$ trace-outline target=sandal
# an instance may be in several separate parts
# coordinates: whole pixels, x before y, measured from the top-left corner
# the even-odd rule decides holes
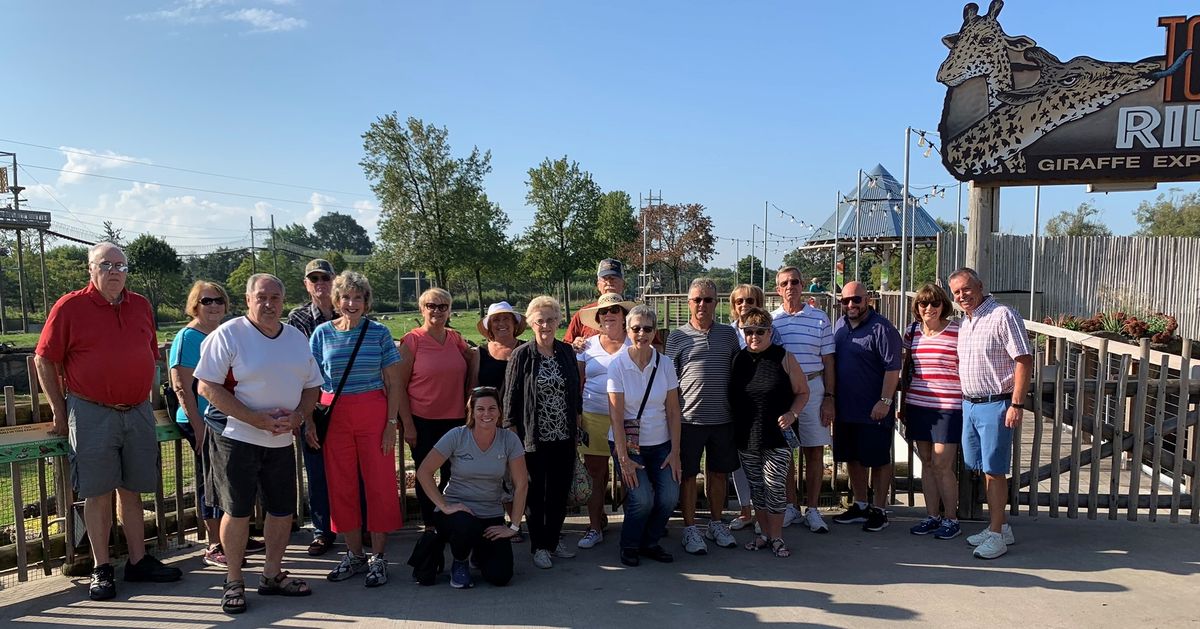
[[[747,551],[757,551],[768,547],[771,543],[766,535],[759,534],[753,537],[744,547]]]
[[[302,597],[311,595],[312,591],[308,587],[307,583],[302,579],[288,577],[287,571],[281,571],[273,577],[261,576],[259,586],[257,591],[259,595],[277,595],[287,597]]]
[[[317,536],[306,549],[309,556],[322,556],[332,547],[332,540],[325,537]]]
[[[243,580],[225,581],[221,607],[223,612],[230,614],[239,614],[246,611],[245,585]]]
[[[781,558],[786,558],[791,556],[790,551],[782,538],[776,538],[771,540],[770,539],[771,550],[776,557]]]

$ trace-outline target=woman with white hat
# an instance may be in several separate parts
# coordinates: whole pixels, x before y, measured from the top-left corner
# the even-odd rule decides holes
[[[523,316],[515,311],[506,300],[489,305],[486,316],[477,323],[477,330],[488,341],[474,349],[477,354],[475,381],[478,386],[494,387],[500,391],[504,391],[504,376],[509,357],[513,350],[522,342],[517,338],[526,330],[526,324]]]
[[[604,513],[605,489],[608,485],[610,452],[607,443],[607,435],[611,425],[607,389],[608,366],[620,351],[631,344],[625,329],[625,317],[636,303],[625,300],[619,293],[606,293],[600,297],[595,305],[581,309],[578,314],[582,324],[600,333],[586,338],[582,349],[577,355],[580,377],[583,382],[582,444],[580,451],[592,481],[593,491],[588,503],[589,529],[577,544],[579,548],[588,549],[602,541],[608,518]]]

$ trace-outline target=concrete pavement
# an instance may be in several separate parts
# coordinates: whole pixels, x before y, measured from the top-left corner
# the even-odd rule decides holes
[[[0,617],[8,626],[153,627],[277,626],[281,627],[526,626],[551,627],[740,627],[758,623],[794,627],[868,627],[918,623],[952,627],[1034,626],[1039,627],[1200,626],[1200,527],[1188,524],[1015,518],[1013,524],[1017,542],[1005,557],[990,562],[974,559],[963,537],[948,542],[910,535],[906,529],[922,514],[902,507],[893,514],[891,527],[879,533],[865,533],[856,526],[838,526],[828,535],[816,535],[796,526],[784,531],[794,556],[779,560],[768,553],[710,547],[708,556],[689,556],[681,551],[678,520],[664,545],[677,556],[674,564],[643,563],[639,568],[623,568],[617,559],[618,514],[604,543],[571,559],[556,559],[553,570],[532,567],[527,543],[516,545],[516,574],[510,587],[498,588],[480,584],[471,590],[453,590],[444,574],[435,587],[420,587],[411,581],[406,559],[418,534],[412,526],[390,538],[390,583],[368,591],[359,578],[335,584],[323,579],[338,559],[333,553],[315,560],[304,555],[305,535],[295,535],[285,568],[309,580],[315,594],[306,598],[261,597],[248,589],[248,612],[239,617],[227,616],[218,609],[222,573],[199,562],[199,549],[167,559],[186,571],[183,581],[171,584],[118,584],[118,599],[98,603],[86,599],[86,579],[47,578],[0,591]],[[571,518],[567,540],[574,545],[585,521]],[[246,581],[255,584],[261,565],[261,556],[252,558]],[[966,523],[965,532],[975,533],[983,524]],[[741,543],[751,536],[746,529],[736,534]]]

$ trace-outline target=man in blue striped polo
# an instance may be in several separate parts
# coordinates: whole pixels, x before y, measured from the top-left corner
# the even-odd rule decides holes
[[[796,267],[787,266],[777,272],[777,290],[782,299],[781,307],[773,311],[773,328],[779,333],[782,345],[794,356],[806,375],[810,392],[809,400],[795,425],[800,439],[805,464],[806,508],[803,518],[806,525],[815,533],[827,533],[829,529],[819,512],[818,503],[824,468],[823,455],[825,447],[832,445],[831,426],[833,420],[836,386],[833,333],[831,323],[824,312],[804,303],[801,273]],[[796,485],[793,468],[788,481],[789,505],[783,522],[786,527],[800,518],[794,494]]]

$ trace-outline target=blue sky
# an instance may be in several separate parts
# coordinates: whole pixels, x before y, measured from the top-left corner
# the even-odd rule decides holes
[[[129,235],[146,231],[162,235],[186,252],[247,239],[249,218],[310,224],[325,210],[354,214],[374,234],[376,205],[360,169],[361,134],[377,116],[393,111],[447,127],[456,154],[475,146],[493,151],[486,192],[508,212],[517,231],[530,224],[534,211],[525,205],[526,171],[547,157],[576,159],[605,190],[661,191],[665,202],[698,202],[707,206],[721,237],[748,239],[767,202],[809,223],[821,223],[832,211],[836,192],[853,187],[857,169],[881,163],[900,178],[905,125],[936,130],[945,89],[933,79],[946,51],[939,38],[959,29],[963,2],[496,2],[317,2],[313,0],[165,0],[122,3],[9,2],[5,54],[8,78],[20,81],[0,106],[0,149],[18,152],[30,207],[53,211],[56,224],[94,233],[109,218]],[[1108,60],[1134,60],[1163,53],[1165,36],[1158,16],[1197,13],[1195,2],[1164,0],[1152,3],[1008,1],[1000,18],[1008,34],[1026,34],[1063,59],[1082,54]],[[1135,231],[1132,209],[1158,192],[1088,195],[1081,186],[1042,188],[1042,220],[1092,198],[1115,233]],[[1003,192],[1001,226],[1014,233],[1032,232],[1033,188]],[[914,147],[911,180],[914,185],[954,183],[938,162]],[[62,149],[291,185],[280,186],[152,167]],[[770,211],[769,230],[793,238],[810,233]],[[955,217],[954,190],[926,206],[935,217]],[[712,264],[732,265],[735,245],[722,239]],[[778,264],[781,246],[771,243],[768,264]]]

